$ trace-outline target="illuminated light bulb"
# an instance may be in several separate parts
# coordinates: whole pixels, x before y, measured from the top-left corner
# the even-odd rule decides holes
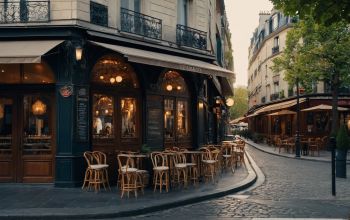
[[[181,90],[183,88],[181,86],[177,86],[177,90]]]
[[[166,88],[166,90],[171,91],[172,91],[173,88],[172,85],[167,85]]]
[[[110,82],[113,84],[115,82],[115,78],[110,78]]]
[[[230,107],[234,105],[234,100],[232,98],[228,98],[226,101],[226,105]]]
[[[3,69],[0,71],[3,73],[6,71]]]
[[[116,79],[117,84],[118,83],[122,82],[123,79],[122,76],[116,76],[115,81]]]
[[[99,113],[99,111],[97,109],[95,113],[96,113],[97,116]]]
[[[105,112],[107,115],[109,111],[108,110],[107,108],[105,111]]]
[[[104,78],[104,76],[102,75],[99,77],[102,81]]]
[[[200,109],[202,109],[204,106],[203,102],[199,102],[199,104],[198,104]]]

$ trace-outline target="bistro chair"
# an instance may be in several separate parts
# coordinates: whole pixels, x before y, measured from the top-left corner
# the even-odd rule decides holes
[[[134,192],[135,197],[137,198],[137,193],[138,189],[141,189],[142,193],[144,192],[143,189],[142,178],[137,171],[139,169],[135,168],[135,164],[132,157],[130,157],[130,155],[123,154],[119,154],[117,157],[119,169],[119,173],[121,177],[120,181],[121,197],[122,199],[125,192],[127,192],[129,199],[129,196],[130,192]]]
[[[83,184],[82,188],[83,190],[86,186],[87,183],[88,185],[87,187],[89,191],[93,187],[96,193],[100,190],[101,183],[106,191],[106,185],[108,182],[108,178],[105,173],[108,166],[107,164],[98,164],[99,161],[93,153],[94,152],[86,151],[88,152],[84,152],[84,157],[88,165],[87,169],[86,170]]]
[[[182,183],[186,189],[187,185],[187,170],[186,157],[184,153],[180,152],[177,152],[173,157],[174,171],[174,175],[172,181],[173,185],[178,185],[179,187]]]
[[[213,157],[211,152],[210,149],[206,148],[201,148],[199,149],[203,152],[201,155],[202,168],[203,172],[203,176],[206,183],[210,178],[214,184],[215,182],[215,170],[216,162],[217,162]]]
[[[322,144],[322,142],[321,138],[317,138],[313,140],[313,138],[312,140],[311,138],[308,144],[309,155],[310,153],[312,157],[313,155],[314,157],[314,154],[315,150],[318,154],[318,156],[320,156],[320,152],[319,151]]]
[[[198,153],[190,153],[190,162],[188,163],[186,163],[188,170],[188,179],[191,183],[192,180],[194,185],[195,185],[198,183],[199,175],[199,159],[200,153],[196,152]],[[186,154],[187,150],[183,152]]]
[[[111,190],[109,183],[108,171],[109,165],[107,163],[107,159],[106,154],[100,151],[93,151],[92,153],[95,158],[96,158],[98,165],[103,165],[104,167],[102,168],[103,172],[103,179],[105,179],[108,186],[109,190]]]
[[[154,176],[153,175],[154,192],[156,191],[157,187],[158,185],[161,193],[162,191],[162,187],[165,186],[167,193],[169,189],[169,167],[167,161],[167,155],[164,154],[160,152],[154,152],[151,154],[151,158],[153,166],[153,170]]]
[[[230,168],[233,173],[235,170],[236,156],[233,150],[233,144],[229,143],[223,143],[222,148],[222,160],[223,164],[222,165],[225,170],[228,168]]]

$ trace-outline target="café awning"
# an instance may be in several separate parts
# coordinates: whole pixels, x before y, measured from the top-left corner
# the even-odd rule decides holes
[[[106,48],[114,51],[124,55],[128,60],[128,61],[138,63],[168,68],[186,71],[193,72],[215,76],[226,77],[224,78],[234,79],[235,75],[232,71],[225,69],[219,66],[202,61],[194,59],[177,56],[168,54],[150,51],[128,47],[122,46],[103,43],[100,42],[90,41],[92,44]]]
[[[332,110],[332,106],[330,105],[321,104],[319,105],[305,109],[301,110],[302,111],[330,111]],[[339,111],[348,111],[350,110],[349,108],[339,107],[336,109]]]
[[[63,42],[63,40],[37,40],[35,41],[0,41],[0,64],[4,64],[27,63],[41,63],[41,57],[56,46]]]
[[[255,115],[270,111],[278,110],[288,108],[296,105],[297,104],[297,100],[295,99],[287,101],[286,101],[274,104],[269,105],[257,110],[254,114]],[[300,98],[299,101],[299,103],[302,103],[306,101],[306,98]]]

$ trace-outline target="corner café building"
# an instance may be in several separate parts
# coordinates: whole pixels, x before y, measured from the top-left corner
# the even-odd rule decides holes
[[[98,150],[105,152],[108,156],[111,179],[116,178],[116,153],[121,150],[140,150],[142,144],[146,144],[153,150],[161,150],[168,146],[177,146],[189,148],[195,148],[204,143],[219,142],[224,132],[225,107],[224,96],[233,95],[228,79],[234,77],[232,72],[215,65],[205,57],[194,57],[189,54],[163,50],[145,46],[137,46],[131,42],[113,40],[83,32],[44,37],[35,37],[1,38],[0,45],[0,182],[53,183],[61,188],[81,185],[86,165],[83,156],[83,151]]]

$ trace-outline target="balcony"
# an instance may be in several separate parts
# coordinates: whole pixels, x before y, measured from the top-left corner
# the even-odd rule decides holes
[[[270,100],[273,101],[279,99],[279,93],[275,93],[270,95]]]
[[[0,24],[21,23],[46,22],[50,21],[50,0],[44,1],[4,1],[0,2]]]
[[[273,83],[279,83],[280,77],[280,75],[279,74],[275,74],[272,78],[273,79]]]
[[[272,53],[273,55],[279,52],[279,46],[274,46],[276,47],[272,47]]]
[[[178,24],[177,26],[176,37],[177,44],[180,46],[184,46],[193,48],[201,50],[207,50],[207,32],[205,32],[195,29],[182,25]]]
[[[121,29],[122,31],[150,38],[161,40],[162,38],[162,20],[154,17],[149,16],[133,11],[123,8],[121,8]]]

